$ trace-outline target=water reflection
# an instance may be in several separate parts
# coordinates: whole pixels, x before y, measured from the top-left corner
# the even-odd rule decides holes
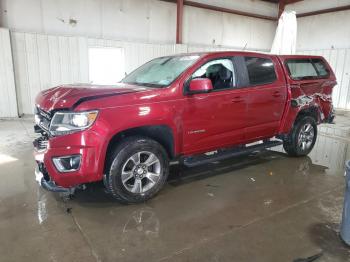
[[[108,254],[109,261],[143,261],[139,259],[144,257],[148,261],[155,261],[181,250],[190,250],[197,247],[200,254],[208,249],[204,244],[206,239],[217,239],[223,243],[217,251],[225,251],[228,243],[234,242],[263,245],[264,250],[270,250],[271,244],[268,240],[278,235],[284,236],[294,222],[295,234],[290,230],[288,237],[289,245],[281,246],[283,252],[290,252],[290,246],[303,250],[305,243],[300,242],[300,235],[307,237],[310,233],[312,240],[306,240],[306,245],[312,241],[321,247],[330,256],[337,256],[325,248],[340,248],[337,243],[333,246],[323,242],[319,239],[321,227],[312,228],[307,232],[308,226],[315,222],[339,223],[342,193],[338,189],[332,198],[324,197],[315,201],[308,201],[334,188],[340,188],[343,183],[342,176],[345,159],[349,157],[347,141],[321,136],[310,156],[297,158],[289,157],[279,148],[261,153],[238,157],[194,168],[187,168],[181,165],[172,165],[168,182],[159,195],[145,204],[124,206],[117,203],[106,195],[102,184],[90,185],[87,190],[79,192],[70,204],[73,209],[72,214],[99,255]],[[41,198],[43,211],[46,198]],[[302,221],[306,221],[307,226],[301,228]],[[259,225],[260,219],[264,219],[264,226]],[[334,231],[323,234],[333,236]],[[278,243],[281,237],[277,238],[274,243]],[[256,230],[265,229],[256,234]],[[280,261],[272,259],[263,261]],[[42,222],[46,217],[41,215]],[[228,236],[225,240],[220,236]],[[243,251],[239,248],[238,253]]]
[[[313,149],[308,156],[311,160],[311,163],[305,162],[305,166],[299,166],[305,171],[299,170],[306,174],[309,168],[310,164],[321,165],[327,168],[326,171],[327,174],[333,174],[337,173],[341,170],[344,170],[346,160],[350,158],[349,141],[345,139],[331,137],[322,135],[318,135],[316,143]],[[280,146],[273,149],[273,151],[284,152],[283,148],[284,147]]]
[[[3,164],[12,162],[17,161],[18,161],[18,159],[13,157],[9,155],[0,153],[0,165]]]
[[[300,174],[304,176],[305,176],[309,175],[312,164],[312,160],[308,157],[305,157],[305,161],[303,161],[296,167],[295,174]]]
[[[160,226],[160,221],[152,210],[151,208],[143,208],[133,212],[128,220],[125,224],[123,230],[123,234],[134,234],[134,233],[147,236],[148,237],[158,237]]]
[[[39,224],[41,224],[46,220],[48,216],[47,209],[47,198],[45,192],[43,192],[39,187],[37,190],[37,215]]]
[[[159,243],[160,221],[152,207],[146,207],[138,208],[135,206],[130,209],[126,207],[126,210],[120,210],[118,217],[114,221],[112,230],[106,232],[106,228],[100,227],[103,237],[106,237],[115,249],[113,257],[118,261],[118,258],[123,261],[127,258],[135,256],[135,253],[143,252],[147,252],[147,250],[152,250],[158,246],[161,241]],[[106,247],[110,249],[111,245]]]
[[[311,241],[315,244],[324,252],[324,256],[322,261],[349,261],[350,257],[350,251],[349,247],[344,244],[341,240],[339,236],[338,228],[338,224],[328,223],[316,223],[310,227],[309,232],[310,230]]]
[[[327,173],[332,174],[339,170],[343,170],[345,165],[346,160],[350,158],[349,141],[320,135],[317,139],[316,145],[309,155],[309,156],[314,164],[320,164],[328,167]]]

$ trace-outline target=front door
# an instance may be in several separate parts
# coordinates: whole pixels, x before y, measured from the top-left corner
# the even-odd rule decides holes
[[[191,154],[213,150],[222,147],[241,143],[244,137],[244,133],[246,110],[246,91],[242,89],[235,89],[237,81],[233,63],[231,58],[218,58],[205,63],[195,71],[191,78],[210,78],[214,89],[209,93],[187,95],[184,105],[183,124],[183,141],[185,154]]]

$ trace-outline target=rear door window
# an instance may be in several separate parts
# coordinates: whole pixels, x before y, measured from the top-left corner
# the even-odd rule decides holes
[[[270,59],[258,57],[245,57],[245,63],[247,68],[249,79],[250,85],[261,85],[268,84],[272,83],[277,79],[273,62]]]
[[[292,79],[296,80],[315,79],[326,77],[329,75],[329,71],[324,63],[321,59],[290,59],[286,61],[287,68]]]

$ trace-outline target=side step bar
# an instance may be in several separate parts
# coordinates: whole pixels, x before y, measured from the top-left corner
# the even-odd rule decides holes
[[[272,141],[265,141],[264,143],[251,145],[252,146],[240,146],[223,150],[216,153],[212,155],[208,155],[204,154],[191,156],[183,158],[183,164],[188,167],[194,167],[200,165],[222,160],[234,157],[251,153],[255,151],[259,151],[268,148],[274,147],[283,144],[283,142],[279,140],[274,140]]]

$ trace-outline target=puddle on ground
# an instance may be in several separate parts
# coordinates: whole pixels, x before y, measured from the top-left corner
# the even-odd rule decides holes
[[[350,154],[349,145],[350,141],[345,139],[337,138],[329,137],[331,136],[318,135],[316,143],[313,149],[308,156],[311,160],[312,164],[324,166],[327,174],[335,174],[342,170],[344,170],[345,166],[345,162],[350,159]],[[284,152],[282,146],[276,148],[273,150],[280,152]]]
[[[230,159],[193,168],[176,165],[171,165],[169,180],[164,189],[153,199],[144,204],[125,206],[119,204],[106,194],[101,182],[90,184],[86,191],[78,191],[74,198],[67,202],[60,199],[58,195],[42,190],[34,180],[34,163],[31,144],[15,140],[22,145],[14,146],[14,139],[0,148],[0,156],[6,156],[0,164],[2,183],[0,183],[0,230],[5,238],[0,236],[0,243],[6,240],[8,235],[16,234],[19,246],[42,246],[39,261],[48,261],[52,253],[61,254],[60,245],[53,245],[59,240],[62,245],[72,239],[79,239],[81,231],[85,241],[75,243],[81,248],[86,247],[86,242],[95,251],[94,256],[103,261],[134,261],[146,257],[151,261],[174,256],[198,248],[198,254],[207,250],[217,250],[230,253],[236,252],[239,258],[250,257],[250,261],[283,261],[276,258],[278,252],[288,255],[292,246],[293,252],[289,257],[302,257],[305,253],[316,254],[320,249],[325,251],[325,257],[344,259],[347,254],[338,242],[326,240],[334,238],[335,231],[327,226],[339,223],[342,201],[344,178],[343,179],[345,161],[350,158],[349,141],[320,135],[312,152],[307,157],[293,158],[287,156],[280,147],[259,153]],[[35,248],[28,248],[25,256],[30,258],[38,255]],[[220,241],[224,236],[228,240],[216,249],[210,247],[216,241]],[[0,245],[0,252],[6,254],[7,250]]]

